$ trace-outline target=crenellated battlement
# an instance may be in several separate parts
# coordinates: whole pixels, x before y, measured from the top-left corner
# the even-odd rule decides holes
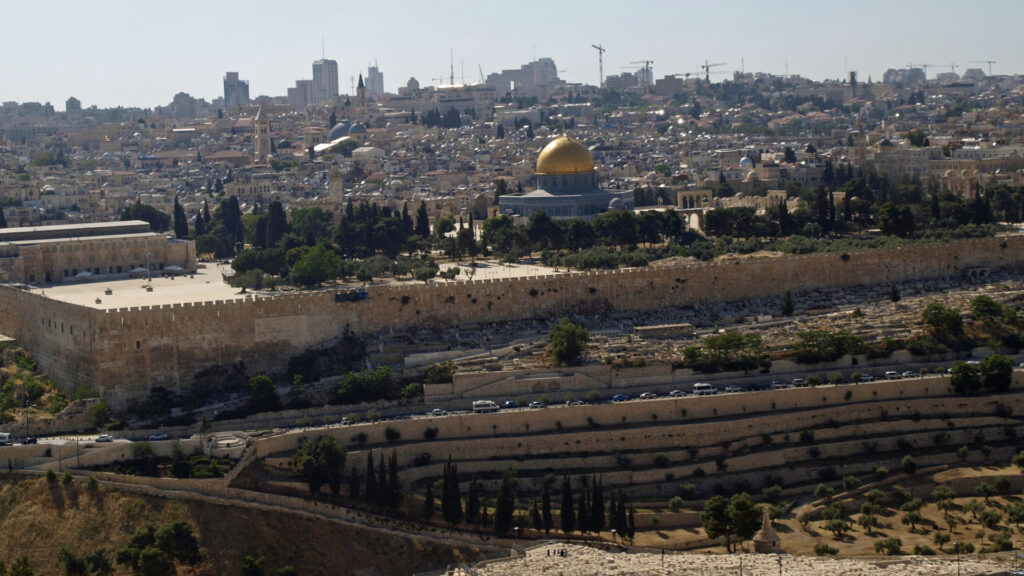
[[[352,289],[310,290],[161,305],[99,309],[66,303],[6,286],[0,286],[0,332],[18,339],[40,358],[41,367],[70,388],[84,383],[97,387],[116,404],[144,395],[155,384],[179,389],[191,385],[195,373],[213,365],[244,362],[249,371],[280,372],[291,357],[311,347],[336,341],[347,329],[359,334],[551,317],[567,314],[649,310],[782,295],[787,291],[883,284],[911,280],[962,276],[976,270],[1019,269],[1024,265],[1024,236],[1005,236],[939,244],[790,256],[766,255],[728,257],[707,263],[685,260],[665,266],[591,271],[561,272],[546,276],[462,280],[449,282],[366,285],[366,299],[351,301],[335,297]]]

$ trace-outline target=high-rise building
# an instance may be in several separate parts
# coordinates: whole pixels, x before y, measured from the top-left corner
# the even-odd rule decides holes
[[[369,66],[366,81],[367,92],[374,96],[380,96],[384,94],[383,75],[375,64],[373,66]]]
[[[294,88],[288,88],[288,98],[289,104],[293,106],[298,110],[303,110],[309,105],[315,103],[315,92],[312,80],[297,80]]]
[[[81,116],[82,110],[81,106],[81,102],[76,98],[72,96],[66,100],[66,116],[69,118],[75,118]]]
[[[510,91],[513,87],[517,89],[537,87],[553,84],[559,81],[557,68],[552,58],[541,58],[520,67],[520,69],[508,69],[501,72],[488,75],[485,83],[501,93]]]
[[[243,107],[249,105],[249,86],[248,81],[240,80],[238,72],[227,72],[223,79],[224,87],[224,106],[229,109]]]
[[[328,101],[332,101],[339,95],[339,86],[338,65],[336,61],[327,59],[321,59],[313,62],[313,76],[314,98],[315,103],[319,103]]]

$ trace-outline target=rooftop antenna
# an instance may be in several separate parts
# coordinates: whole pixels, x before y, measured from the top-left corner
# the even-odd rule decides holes
[[[744,74],[745,72],[745,61],[744,57],[741,57],[741,74]]]
[[[601,44],[591,46],[599,52],[599,88],[604,88],[603,71],[603,53],[606,51]]]
[[[454,77],[453,56],[453,51],[454,50],[450,49],[450,85],[454,86]]]
[[[325,43],[323,35],[322,38],[322,59],[325,59]]]

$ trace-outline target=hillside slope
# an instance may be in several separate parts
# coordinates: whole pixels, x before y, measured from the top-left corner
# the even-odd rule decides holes
[[[205,557],[195,574],[229,576],[239,574],[246,555],[265,556],[268,575],[285,565],[292,565],[300,575],[373,574],[405,574],[476,559],[479,553],[476,549],[457,549],[399,535],[392,535],[305,517],[234,507],[165,499],[123,492],[102,486],[91,490],[84,480],[76,479],[69,484],[48,483],[46,479],[7,475],[0,477],[0,560],[9,566],[15,558],[27,555],[36,574],[57,574],[63,571],[57,560],[57,552],[65,546],[82,554],[100,548],[111,550],[121,545],[147,521],[159,524],[184,519],[193,525]],[[119,567],[115,574],[130,574]],[[192,572],[183,568],[180,573]]]

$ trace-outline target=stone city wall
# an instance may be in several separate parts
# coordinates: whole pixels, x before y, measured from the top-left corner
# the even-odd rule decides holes
[[[385,285],[368,287],[368,299],[354,302],[335,300],[336,291],[312,291],[240,300],[104,310],[96,310],[42,299],[11,288],[0,288],[0,314],[0,333],[14,337],[40,358],[40,365],[58,381],[72,387],[86,383],[96,386],[113,406],[120,407],[157,385],[178,388],[190,385],[196,372],[214,365],[243,361],[250,371],[281,372],[288,358],[306,349],[337,340],[347,329],[364,335],[416,327],[441,327],[614,310],[639,311],[769,296],[814,288],[885,284],[907,280],[961,276],[973,269],[1019,268],[1024,262],[1024,235],[880,250],[781,257],[727,259],[711,263],[689,263],[682,266],[557,274],[550,276],[430,284]],[[58,324],[76,325],[74,335],[60,331]]]

